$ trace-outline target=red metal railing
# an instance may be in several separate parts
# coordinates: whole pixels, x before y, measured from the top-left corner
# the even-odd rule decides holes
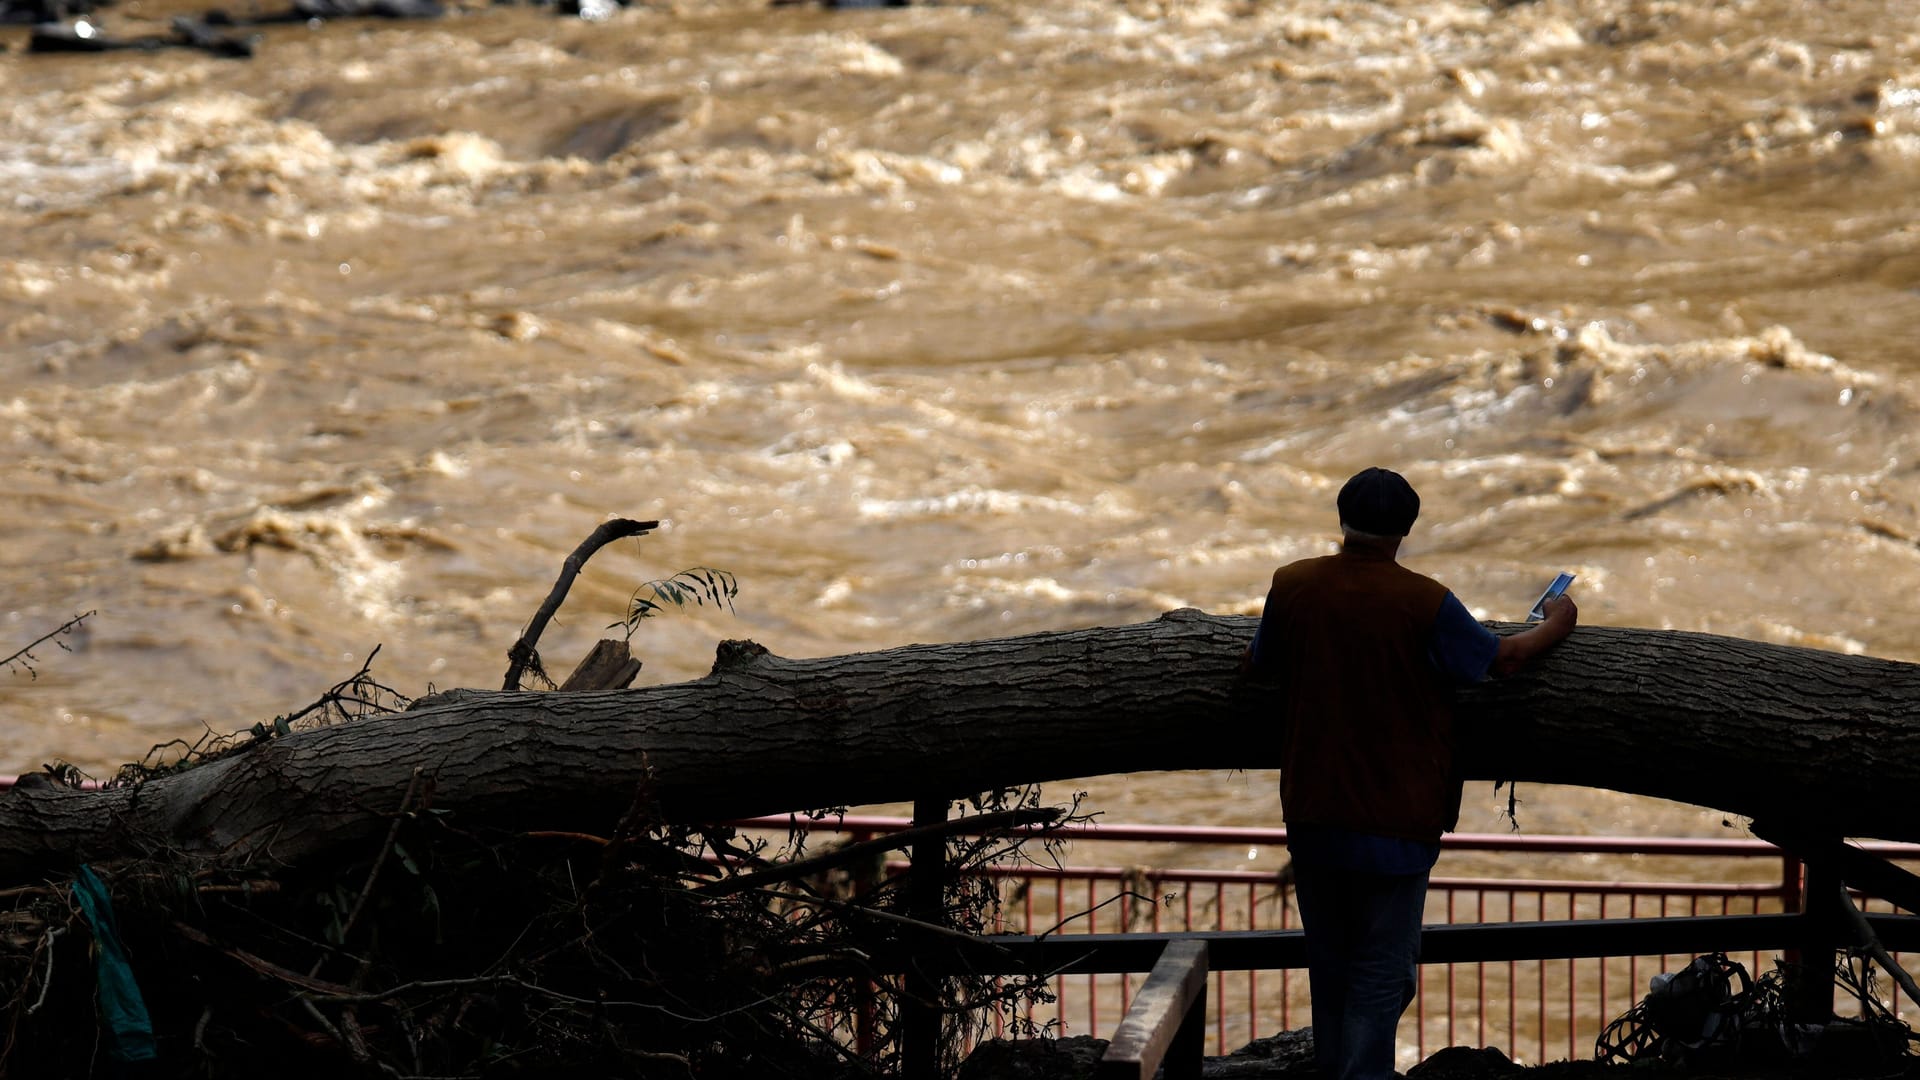
[[[1453,834],[1442,839],[1443,856],[1429,889],[1427,923],[1439,924],[1797,912],[1803,871],[1795,857],[1758,840]],[[1598,1031],[1637,1001],[1651,975],[1684,964],[1687,957],[1645,955],[1588,959],[1426,965],[1400,1033],[1404,1069],[1441,1044],[1499,1047],[1518,1062],[1588,1057]],[[990,867],[1003,895],[1000,930],[1012,933],[1294,929],[1298,918],[1283,878],[1272,871],[1165,868],[1165,852],[1132,865],[1046,866],[1022,863]],[[1307,1025],[1310,1016],[1304,971],[1215,971],[1208,999],[1213,1054],[1225,1053],[1254,1037]],[[1124,1013],[1143,974],[1066,975],[1053,980],[1057,1001],[1029,1018],[1065,1034],[1106,1034]],[[1285,847],[1285,829],[1100,824],[1069,827],[1050,834],[1076,845],[1195,846],[1234,849]],[[752,829],[826,831],[866,838],[904,830],[913,824],[903,817],[849,816],[818,820],[780,815],[735,823]],[[1512,876],[1452,876],[1446,873],[1451,853],[1512,857]],[[1592,860],[1593,878],[1537,878],[1524,873],[1543,857],[1556,854]],[[1681,880],[1623,880],[1634,859],[1688,859]],[[1920,844],[1866,844],[1866,850],[1903,862],[1920,862]],[[1704,874],[1702,858],[1722,867],[1751,868],[1757,861],[1777,864],[1758,881],[1750,870]],[[1772,957],[1756,952],[1737,956],[1755,977],[1772,968]],[[1893,910],[1879,902],[1868,910]]]
[[[1758,840],[1453,834],[1443,839],[1443,856],[1429,890],[1427,922],[1447,924],[1698,915],[1768,914],[1798,911],[1802,870],[1797,858]],[[1519,1062],[1589,1057],[1600,1029],[1639,1000],[1651,975],[1683,965],[1689,957],[1651,956],[1429,965],[1422,967],[1418,996],[1401,1024],[1402,1069],[1441,1045],[1495,1046]],[[1274,871],[1164,868],[1150,855],[1140,866],[1001,864],[986,871],[1001,883],[1003,931],[1019,933],[1294,929],[1298,924],[1289,889]],[[1304,971],[1215,971],[1209,993],[1211,1053],[1223,1054],[1255,1038],[1310,1023]],[[1058,1000],[1029,1017],[1064,1034],[1108,1034],[1123,1014],[1143,974],[1059,976],[1052,985]],[[1285,829],[1119,825],[1088,825],[1055,832],[1071,847],[1127,845],[1247,848],[1283,848]],[[865,838],[908,828],[908,819],[851,816],[814,821],[776,817],[737,823],[754,828],[842,832]],[[1578,856],[1595,871],[1593,878],[1537,878],[1526,871],[1551,855]],[[1476,862],[1512,863],[1513,875],[1453,876],[1446,872],[1456,853],[1473,853]],[[1684,860],[1677,880],[1628,880],[1642,860]],[[1878,844],[1868,849],[1895,859],[1920,860],[1920,845]],[[1735,956],[1756,976],[1773,968],[1774,956],[1757,952]]]

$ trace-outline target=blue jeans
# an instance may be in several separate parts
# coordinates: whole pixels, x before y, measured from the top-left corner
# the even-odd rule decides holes
[[[1390,1080],[1394,1077],[1396,1031],[1399,1019],[1415,996],[1419,947],[1428,873],[1393,875],[1357,872],[1294,860],[1296,894],[1308,953],[1312,1017],[1316,1062],[1323,1080]]]

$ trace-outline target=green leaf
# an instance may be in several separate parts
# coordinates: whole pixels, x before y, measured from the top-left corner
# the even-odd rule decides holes
[[[631,631],[642,620],[665,611],[667,606],[683,607],[690,601],[698,606],[705,606],[710,602],[716,607],[732,608],[732,599],[738,595],[738,579],[729,572],[706,567],[696,567],[681,571],[667,578],[645,583],[633,594],[625,623]]]

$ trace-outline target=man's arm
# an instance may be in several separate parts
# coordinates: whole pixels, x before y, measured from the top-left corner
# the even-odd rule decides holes
[[[1238,671],[1240,678],[1247,678],[1261,668],[1270,664],[1274,659],[1273,653],[1277,631],[1269,631],[1269,618],[1277,609],[1272,588],[1270,586],[1255,633],[1242,655]],[[1276,570],[1275,581],[1280,576]]]
[[[1568,636],[1577,623],[1577,606],[1570,597],[1564,594],[1544,604],[1544,619],[1527,629],[1501,638],[1489,673],[1496,677],[1502,677],[1515,673]]]
[[[1238,674],[1243,678],[1251,675],[1263,662],[1263,650],[1262,635],[1265,628],[1265,619],[1263,611],[1262,621],[1257,625],[1255,635],[1244,651],[1239,664]]]

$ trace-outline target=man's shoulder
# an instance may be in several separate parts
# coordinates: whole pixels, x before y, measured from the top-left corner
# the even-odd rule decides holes
[[[1276,585],[1286,581],[1298,581],[1308,579],[1332,569],[1337,563],[1338,555],[1325,555],[1301,559],[1281,566],[1274,571],[1273,580]]]
[[[1430,576],[1397,562],[1393,565],[1406,582],[1444,594],[1450,591],[1447,586]]]
[[[1382,598],[1393,597],[1411,613],[1431,618],[1437,614],[1450,591],[1444,584],[1429,576],[1396,562],[1385,568],[1375,580],[1378,593]]]

